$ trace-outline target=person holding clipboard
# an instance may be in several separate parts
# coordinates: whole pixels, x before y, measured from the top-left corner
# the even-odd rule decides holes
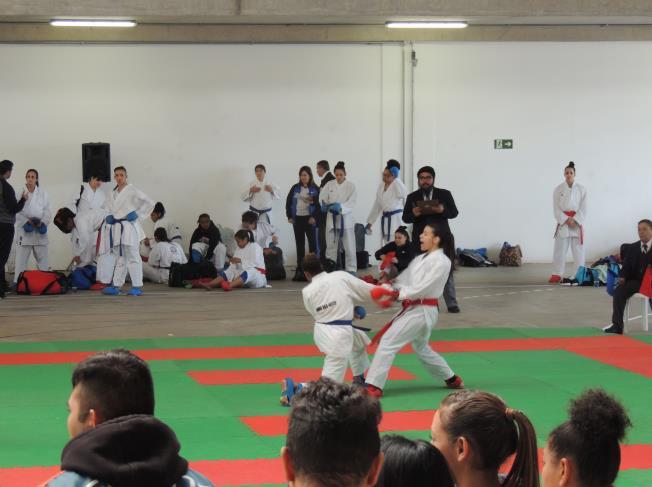
[[[445,189],[434,187],[435,177],[435,170],[430,166],[422,166],[417,174],[419,188],[407,196],[402,218],[404,222],[413,224],[412,231],[412,242],[417,253],[421,253],[419,246],[419,237],[427,224],[435,224],[440,232],[450,232],[448,220],[457,217],[459,212],[456,206],[451,192]],[[454,281],[452,272],[445,286],[443,295],[449,312],[457,314],[460,310],[456,298]]]

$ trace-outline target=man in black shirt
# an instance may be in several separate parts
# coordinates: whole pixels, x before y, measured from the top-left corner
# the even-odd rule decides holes
[[[326,214],[319,211],[318,224],[319,248],[319,254],[322,264],[325,264],[326,259],[325,255],[326,247]],[[320,187],[320,192],[327,183],[335,178],[329,169],[329,162],[325,160],[322,160],[316,163],[316,169],[317,175],[321,178]]]
[[[16,219],[15,215],[23,209],[27,199],[27,193],[23,192],[21,199],[17,201],[13,187],[7,181],[11,175],[13,167],[13,163],[7,159],[0,162],[0,298],[4,298],[7,287],[5,276],[5,265],[8,259],[14,239],[14,227]]]
[[[624,328],[624,312],[628,299],[639,291],[643,277],[648,267],[652,265],[652,221],[648,219],[643,219],[638,224],[639,241],[633,243],[625,246],[622,268],[619,275],[618,284],[614,292],[613,299],[613,307],[612,320],[611,324],[603,329],[604,333],[623,334]]]
[[[404,222],[413,224],[412,235],[412,243],[415,247],[417,253],[421,253],[419,237],[426,225],[434,222],[442,232],[450,232],[448,220],[458,216],[458,211],[450,191],[434,187],[435,177],[435,170],[430,166],[423,166],[417,173],[419,189],[408,195],[402,217]],[[444,298],[449,312],[456,313],[460,311],[456,298],[454,280],[451,273],[444,289]]]

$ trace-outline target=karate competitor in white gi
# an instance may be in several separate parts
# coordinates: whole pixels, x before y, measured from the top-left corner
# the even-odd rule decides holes
[[[266,180],[266,169],[264,165],[258,163],[255,167],[256,180],[250,182],[248,188],[242,195],[242,201],[249,203],[249,210],[254,212],[259,216],[259,220],[271,223],[272,202],[281,198],[279,187]]]
[[[128,270],[132,285],[127,295],[142,295],[143,275],[142,261],[139,250],[139,244],[146,237],[139,221],[149,217],[154,206],[154,202],[142,192],[127,182],[127,172],[124,167],[120,166],[114,169],[114,178],[117,184],[104,204],[108,214],[102,227],[98,255],[97,280],[107,285],[112,284],[104,289],[103,293],[109,295],[120,295],[120,288],[124,285]]]
[[[341,161],[336,164],[334,171],[336,179],[328,182],[320,193],[320,200],[322,212],[326,213],[327,245],[326,258],[331,261],[337,263],[339,248],[338,242],[341,241],[345,254],[345,270],[353,274],[357,272],[357,261],[354,228],[355,223],[351,212],[355,206],[357,197],[356,189],[354,184],[346,180],[345,163]]]
[[[382,180],[376,193],[376,198],[367,220],[367,232],[371,235],[371,230],[378,217],[382,214],[381,220],[382,246],[390,243],[394,238],[394,233],[396,229],[403,225],[402,215],[407,195],[407,191],[405,186],[399,178],[400,170],[400,163],[394,159],[390,159],[387,163],[386,167],[383,171]]]
[[[78,214],[89,210],[93,210],[102,208],[106,199],[106,195],[102,189],[102,182],[97,175],[92,175],[88,182],[83,182],[78,192],[72,197],[70,202],[67,206],[73,213]]]
[[[177,244],[183,249],[182,235],[179,225],[165,218],[166,210],[162,202],[156,202],[149,219],[145,219],[142,223],[146,238],[140,243],[140,252],[145,262],[151,251],[152,247],[155,243],[154,233],[157,228],[164,228],[169,241]]]
[[[276,227],[266,221],[261,221],[257,213],[253,211],[247,211],[242,214],[241,221],[241,229],[247,230],[251,231],[254,237],[254,241],[263,249],[268,248],[270,241],[275,244],[278,244],[278,237],[276,234]]]
[[[39,178],[38,171],[34,169],[29,169],[26,174],[26,187],[27,200],[22,210],[16,214],[16,235],[15,240],[16,244],[14,286],[20,274],[26,270],[30,255],[33,253],[36,261],[38,270],[45,271],[49,270],[48,259],[48,237],[47,232],[52,216],[50,201],[47,193],[39,187]]]
[[[575,181],[575,164],[571,161],[565,168],[564,172],[565,182],[556,187],[553,194],[553,212],[557,225],[554,237],[555,239],[553,258],[553,273],[549,279],[549,283],[576,283],[573,273],[570,278],[564,278],[564,273],[566,261],[566,256],[570,247],[572,251],[575,267],[585,266],[584,226],[587,208],[587,189]]]
[[[54,223],[64,234],[70,234],[73,259],[73,263],[78,267],[82,267],[95,264],[97,254],[98,232],[104,221],[107,215],[107,211],[103,208],[89,209],[75,215],[70,207],[60,208],[54,219]]]
[[[169,271],[172,263],[186,264],[187,260],[182,248],[176,241],[170,241],[165,228],[161,227],[154,230],[154,238],[155,242],[151,247],[148,261],[143,263],[143,274],[144,278],[156,283],[167,283],[169,279]]]
[[[427,224],[420,237],[420,246],[424,253],[414,258],[406,270],[400,274],[394,282],[392,291],[380,286],[374,289],[373,294],[379,292],[389,294],[402,301],[402,309],[374,338],[374,343],[380,342],[366,378],[367,389],[371,395],[381,397],[392,364],[396,354],[405,346],[410,344],[424,367],[433,378],[445,381],[447,387],[456,389],[464,387],[460,377],[455,375],[443,357],[433,351],[429,344],[431,332],[437,321],[438,315],[438,298],[442,295],[444,287],[451,271],[451,260],[443,250],[454,256],[453,240],[449,233],[440,233],[435,224]]]
[[[267,285],[265,265],[263,253],[263,249],[255,242],[252,232],[248,230],[240,229],[235,234],[235,239],[237,247],[233,257],[230,260],[231,265],[223,271],[218,271],[218,277],[209,282],[200,279],[193,283],[193,287],[203,287],[209,290],[219,286],[225,291],[229,291],[233,288],[263,288]]]
[[[302,291],[304,305],[315,321],[313,334],[315,343],[321,352],[325,355],[321,377],[327,377],[338,382],[343,382],[347,368],[351,368],[355,383],[364,385],[364,373],[370,365],[366,350],[370,340],[365,331],[354,327],[353,322],[354,318],[364,319],[366,312],[362,306],[355,305],[371,301],[371,292],[374,286],[344,271],[324,272],[319,257],[313,253],[308,253],[304,259],[302,268],[309,283]],[[283,393],[281,399],[282,405],[288,405],[292,397],[303,385],[295,383],[290,377],[283,382]]]

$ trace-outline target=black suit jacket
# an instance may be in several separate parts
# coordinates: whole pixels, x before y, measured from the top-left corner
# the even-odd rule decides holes
[[[320,189],[324,189],[322,188],[330,181],[335,179],[334,175],[329,171],[330,172],[327,172],[321,180],[320,185]]]
[[[642,281],[646,268],[650,265],[652,265],[652,250],[648,249],[648,252],[644,255],[641,249],[641,242],[639,241],[627,245],[622,266],[620,273],[620,277],[629,280]]]
[[[321,180],[320,185],[320,192],[328,182],[335,179],[334,175],[329,171],[324,176]],[[324,226],[326,223],[326,214],[321,212],[321,209],[319,209],[319,202],[317,202],[318,211],[317,213],[318,217],[317,219],[320,226]]]
[[[433,188],[432,200],[438,200],[444,207],[444,212],[441,214],[423,215],[416,218],[411,210],[417,205],[416,201],[424,201],[423,191],[419,189],[413,192],[408,195],[402,217],[404,222],[413,224],[412,235],[413,244],[417,247],[419,240],[419,236],[427,224],[434,223],[443,231],[451,231],[447,220],[457,217],[459,213],[452,196],[451,192],[445,189],[437,188]]]

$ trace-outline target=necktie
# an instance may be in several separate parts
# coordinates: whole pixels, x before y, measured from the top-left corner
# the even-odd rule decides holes
[[[648,250],[647,243],[644,243],[643,246],[643,253],[647,253]]]

